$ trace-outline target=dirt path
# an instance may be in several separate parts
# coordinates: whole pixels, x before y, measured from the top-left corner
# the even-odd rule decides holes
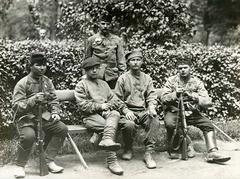
[[[124,173],[121,177],[110,173],[105,164],[105,155],[103,151],[97,151],[93,153],[84,153],[83,155],[89,167],[88,171],[83,167],[76,155],[66,155],[58,157],[56,163],[66,168],[62,174],[50,174],[41,178],[39,174],[37,161],[30,161],[26,168],[26,172],[27,174],[26,179],[37,179],[35,178],[47,179],[111,179],[157,179],[163,178],[164,179],[240,179],[240,151],[234,150],[238,148],[234,143],[218,141],[218,145],[222,152],[232,157],[232,159],[225,164],[209,164],[204,161],[205,153],[197,153],[196,157],[187,161],[179,160],[170,160],[167,153],[156,150],[154,157],[158,167],[150,170],[146,168],[142,160],[142,156],[145,150],[141,149],[134,149],[134,158],[130,161],[124,161],[120,159],[122,150],[117,152],[120,164],[124,170]],[[10,165],[7,165],[0,168],[0,179],[14,179],[13,174],[14,166]],[[195,148],[203,147],[204,142],[195,142]]]

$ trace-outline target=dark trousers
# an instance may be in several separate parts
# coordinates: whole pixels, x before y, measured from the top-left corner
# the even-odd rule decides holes
[[[152,118],[148,115],[148,111],[147,110],[139,112],[137,111],[134,112],[137,117],[137,120],[135,121],[131,121],[126,119],[125,116],[121,116],[119,123],[119,126],[122,131],[123,135],[123,139],[125,146],[125,150],[130,149],[132,148],[134,137],[135,136],[138,125],[142,125],[145,130],[146,134],[146,136],[144,140],[144,144],[146,148],[146,151],[152,151],[154,150],[157,136],[157,132],[159,129],[159,117]]]
[[[197,113],[193,113],[189,116],[186,116],[186,119],[187,125],[192,125],[197,127],[205,134],[209,132],[214,130],[214,128],[211,121],[200,113],[196,112]],[[171,113],[173,112],[166,112],[165,116],[164,117],[166,127],[167,131],[168,140],[170,141],[173,134],[174,129],[175,129],[177,124],[178,114],[177,112]],[[179,141],[180,135],[183,133],[179,127],[179,131],[175,137],[174,144],[172,145],[176,146]]]
[[[29,157],[33,145],[36,140],[37,134],[37,126],[35,122],[29,125],[17,125],[19,136],[18,156],[18,158],[17,156],[16,164],[20,166],[25,166]],[[52,123],[52,121],[47,121],[43,120],[43,124],[42,125],[45,136],[44,144],[44,148],[46,148],[53,137],[59,138],[63,141],[64,141],[68,131],[68,129],[66,125],[60,121],[56,122],[57,123]]]
[[[115,80],[107,81],[108,84],[111,89],[114,89],[117,81],[117,79]]]

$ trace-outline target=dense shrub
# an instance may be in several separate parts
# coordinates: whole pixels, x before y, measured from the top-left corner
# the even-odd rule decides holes
[[[123,37],[128,48],[148,46],[163,45],[171,47],[175,44],[179,44],[184,37],[193,35],[192,27],[195,25],[188,12],[186,4],[179,1],[160,0],[156,1],[142,0],[135,0],[133,1],[95,1],[97,2],[87,1],[84,3],[60,2],[61,16],[57,24],[58,32],[58,37],[61,38],[83,39],[89,37],[93,32],[97,32],[99,16],[104,13],[110,13],[113,17],[113,25],[112,32]]]
[[[221,46],[216,45],[216,46],[207,47],[200,44],[183,44],[174,50],[156,49],[145,51],[146,60],[146,64],[145,71],[151,74],[157,86],[162,86],[168,76],[176,73],[175,66],[175,62],[179,59],[184,59],[189,58],[193,63],[194,67],[193,74],[201,79],[205,84],[205,86],[209,93],[213,101],[214,105],[207,113],[212,117],[217,117],[221,119],[230,120],[235,119],[239,119],[240,113],[240,55],[239,46],[228,48]]]
[[[239,119],[240,113],[240,72],[240,58],[239,46],[228,48],[220,46],[205,47],[199,44],[183,44],[174,50],[168,50],[160,48],[144,50],[144,62],[143,71],[151,75],[154,80],[155,87],[162,87],[168,77],[176,72],[174,67],[177,59],[184,58],[188,58],[192,60],[194,65],[193,73],[205,82],[205,86],[213,100],[214,105],[209,111],[210,116],[226,120]],[[57,89],[73,89],[82,75],[81,63],[84,56],[84,49],[81,43],[68,42],[64,43],[53,43],[48,46],[44,46],[35,41],[24,41],[18,42],[6,41],[0,40],[0,49],[1,53],[0,58],[0,102],[0,130],[1,136],[9,136],[8,132],[12,117],[11,112],[11,99],[14,86],[19,79],[28,74],[27,60],[29,60],[30,52],[37,50],[45,52],[48,59],[48,64],[49,68],[47,74],[52,80]],[[68,104],[62,104],[62,109],[65,115],[64,119],[66,123],[74,123],[79,122],[79,113],[75,108],[75,104],[70,103]]]
[[[81,62],[83,57],[83,45],[69,42],[63,44],[59,43],[53,43],[46,46],[42,45],[36,41],[20,41],[22,42],[5,41],[1,40],[0,43],[0,79],[1,77],[0,86],[0,91],[1,95],[0,100],[1,101],[0,106],[0,130],[1,136],[9,136],[8,132],[9,132],[8,127],[11,123],[12,117],[11,105],[11,101],[13,89],[18,80],[25,76],[29,73],[28,62],[30,55],[31,51],[40,51],[45,53],[48,59],[48,69],[46,75],[50,77],[55,85],[56,89],[74,89],[75,84],[78,80],[78,77],[82,76]],[[74,107],[71,104],[67,104],[68,108]],[[65,105],[63,109],[65,111]]]

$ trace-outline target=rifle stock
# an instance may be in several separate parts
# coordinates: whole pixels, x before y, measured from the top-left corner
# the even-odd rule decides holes
[[[43,138],[42,121],[42,104],[40,101],[38,104],[38,122],[37,127],[38,135],[37,135],[39,151],[40,167],[40,176],[44,176],[49,174],[49,173],[46,160],[44,152],[43,143],[44,143],[43,140],[44,140]],[[43,89],[42,78],[40,78],[39,91],[40,92],[42,92]]]
[[[187,141],[186,137],[187,133],[187,125],[186,121],[185,110],[184,106],[182,92],[180,95],[180,110],[181,122],[181,126],[183,133],[182,137],[181,135],[182,142],[181,146],[182,160],[186,160],[188,159],[187,148]]]

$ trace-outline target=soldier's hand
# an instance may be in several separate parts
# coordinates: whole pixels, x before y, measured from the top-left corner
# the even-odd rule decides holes
[[[44,100],[44,93],[42,92],[38,92],[40,93],[35,94],[35,98],[36,102],[43,102]]]
[[[50,99],[51,96],[49,92],[45,91],[47,92],[44,92],[44,98],[46,99]]]
[[[181,93],[185,92],[184,91],[184,88],[182,86],[178,86],[176,89],[176,96],[179,97]]]
[[[129,111],[125,116],[127,120],[134,121],[136,118],[137,120],[137,118],[133,112],[131,111]]]
[[[102,112],[102,117],[106,119],[109,114],[110,114],[110,110],[107,110]]]
[[[108,103],[104,103],[101,105],[102,111],[105,111],[110,110],[111,104]]]
[[[154,107],[149,107],[148,112],[148,114],[152,117],[156,117],[157,115],[157,113]]]
[[[193,98],[193,97],[191,93],[187,91],[186,90],[183,94],[183,96],[189,100],[192,100]]]
[[[53,123],[58,122],[56,121],[60,121],[61,117],[60,118],[59,114],[52,114],[51,117],[53,121]]]

